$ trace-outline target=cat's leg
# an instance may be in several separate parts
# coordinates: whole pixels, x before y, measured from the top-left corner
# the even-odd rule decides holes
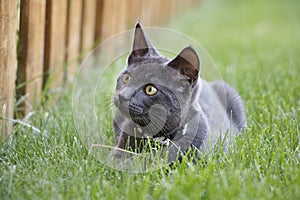
[[[130,137],[127,133],[123,132],[119,132],[118,135],[119,133],[118,137],[116,136],[118,140],[117,144],[110,154],[109,157],[110,157],[110,161],[112,165],[115,168],[119,170],[126,169],[127,169],[130,164],[132,161],[132,155],[127,153],[126,148],[128,145],[130,138]]]
[[[126,133],[127,132],[120,131],[119,135],[117,138],[118,140],[116,145],[114,149],[111,154],[111,157],[114,158],[129,158],[136,154],[142,153],[143,145],[145,143],[144,139],[132,136]]]
[[[128,145],[130,138],[130,137],[127,133],[123,132],[118,133],[120,134],[117,139],[118,139],[117,143],[112,153],[111,152],[111,157],[114,158],[120,158],[125,155],[124,154],[125,150]]]
[[[121,132],[118,142],[114,149],[111,153],[110,156],[112,165],[117,169],[130,170],[136,170],[134,169],[136,165],[137,163],[140,167],[144,165],[149,160],[141,154],[144,147],[143,145],[145,144],[145,139],[132,136],[124,132]]]

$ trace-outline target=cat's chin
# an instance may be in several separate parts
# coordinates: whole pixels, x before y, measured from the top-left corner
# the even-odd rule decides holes
[[[134,124],[141,127],[147,126],[151,121],[152,120],[150,120],[148,115],[137,114],[130,112],[130,110],[123,107],[119,108],[120,107],[117,107],[118,111],[126,118],[130,119],[132,122]]]
[[[131,116],[131,119],[137,126],[144,127],[150,124],[151,121],[145,117],[141,116],[142,117],[135,117]]]

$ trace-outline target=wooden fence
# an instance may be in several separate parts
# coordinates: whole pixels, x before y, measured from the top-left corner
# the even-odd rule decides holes
[[[72,77],[80,63],[80,54],[93,45],[96,41],[103,40],[117,33],[133,27],[137,19],[140,19],[145,26],[158,26],[169,22],[173,17],[196,4],[198,0],[86,0],[0,0],[0,107],[0,126],[1,138],[6,137],[11,130],[12,125],[2,118],[6,118],[23,117],[27,113],[35,109],[34,105],[40,105],[42,93],[46,87],[55,88],[62,86]],[[55,81],[51,85],[46,84],[49,76],[55,77]]]

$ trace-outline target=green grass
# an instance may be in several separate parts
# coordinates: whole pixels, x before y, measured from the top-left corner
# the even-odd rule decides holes
[[[59,104],[49,110],[39,109],[31,123],[47,133],[42,135],[34,134],[30,129],[20,126],[16,126],[12,139],[6,141],[0,148],[0,199],[142,199],[300,199],[300,153],[299,148],[300,78],[300,23],[300,1],[233,1],[207,2],[173,21],[170,27],[189,35],[205,47],[218,66],[224,80],[236,87],[244,100],[247,112],[248,128],[245,133],[239,137],[228,155],[215,152],[194,165],[185,161],[169,172],[163,169],[150,173],[134,174],[112,170],[88,155],[88,150],[82,146],[74,126],[72,112],[70,92],[66,92]]]

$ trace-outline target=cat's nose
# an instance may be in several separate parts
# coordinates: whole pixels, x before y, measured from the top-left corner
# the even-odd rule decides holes
[[[126,95],[120,94],[117,96],[119,97],[119,101],[121,104],[129,100],[128,97],[124,96]]]

